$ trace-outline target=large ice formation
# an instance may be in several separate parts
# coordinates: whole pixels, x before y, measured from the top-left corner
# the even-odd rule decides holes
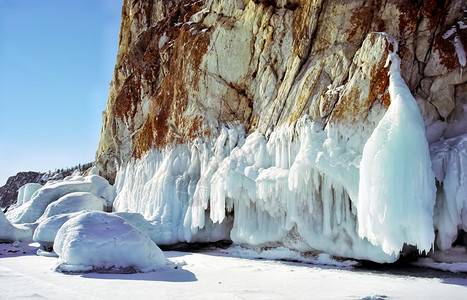
[[[102,269],[114,268],[118,270],[122,268],[132,268],[138,271],[148,271],[165,266],[167,262],[162,252],[156,244],[147,236],[135,227],[125,222],[125,220],[115,215],[102,212],[87,212],[70,219],[61,227],[56,236],[54,243],[54,250],[59,255],[60,261],[60,269],[66,271],[86,271]]]
[[[366,238],[375,245],[381,246],[384,252],[398,254],[405,244],[416,245],[419,250],[428,252],[431,248],[434,241],[433,220],[433,210],[435,202],[436,190],[434,176],[431,165],[430,154],[425,134],[425,126],[416,102],[400,74],[400,61],[396,54],[397,50],[397,43],[393,40],[394,52],[389,54],[387,65],[390,64],[390,77],[389,90],[391,103],[386,113],[364,146],[360,169],[359,194],[356,203],[358,214],[359,235]]]
[[[29,238],[37,224],[34,239],[42,243],[54,243],[54,249],[60,256],[63,270],[89,270],[95,268],[132,268],[146,270],[165,264],[165,259],[156,244],[173,244],[179,242],[203,242],[230,239],[235,243],[257,247],[282,246],[301,251],[322,251],[332,255],[384,262],[396,261],[404,245],[414,245],[420,252],[432,250],[436,234],[436,247],[442,250],[450,248],[461,229],[467,232],[467,135],[461,135],[437,142],[428,147],[423,120],[415,100],[401,77],[396,42],[389,36],[382,34],[392,45],[393,51],[388,57],[390,106],[384,116],[371,111],[369,115],[376,126],[356,129],[330,123],[324,126],[305,116],[293,123],[277,127],[263,135],[259,131],[246,135],[241,126],[229,123],[221,126],[217,139],[197,138],[191,142],[150,150],[140,157],[118,167],[115,188],[97,174],[95,168],[88,177],[76,176],[42,186],[26,186],[19,191],[18,204],[0,216],[0,239],[11,240]],[[76,212],[83,210],[99,210],[113,203],[116,212],[112,214],[100,212]],[[431,132],[429,141],[435,141],[440,135]]]

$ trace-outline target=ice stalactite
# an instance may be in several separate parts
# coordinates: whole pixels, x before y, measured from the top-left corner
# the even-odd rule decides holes
[[[438,183],[437,199],[435,208],[434,223],[437,233],[436,245],[442,250],[449,249],[458,236],[458,232],[461,228],[467,233],[467,134],[466,134],[446,140],[442,140],[432,145],[431,148],[433,167]]]

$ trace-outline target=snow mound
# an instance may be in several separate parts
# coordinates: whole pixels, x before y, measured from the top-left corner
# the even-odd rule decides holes
[[[56,235],[54,243],[54,250],[59,255],[60,261],[59,270],[75,272],[78,271],[89,271],[103,269],[116,269],[133,268],[137,271],[144,272],[154,270],[168,264],[162,252],[159,248],[149,237],[133,226],[125,222],[125,220],[115,215],[101,212],[86,212],[65,222]]]
[[[41,220],[55,215],[62,214],[77,212],[85,210],[91,211],[95,210],[98,211],[103,211],[105,203],[106,203],[104,199],[98,197],[91,193],[87,192],[75,192],[64,195],[56,201],[48,205],[44,213],[38,221],[40,222]]]
[[[364,146],[360,169],[359,193],[356,205],[358,212],[359,235],[366,238],[375,245],[381,246],[384,252],[390,254],[398,254],[405,243],[417,246],[419,251],[429,251],[434,241],[433,220],[433,210],[435,202],[436,189],[428,145],[425,134],[425,126],[415,99],[411,94],[400,74],[400,61],[396,54],[397,50],[397,42],[389,37],[387,38],[394,43],[394,52],[389,55],[388,60],[390,64],[390,77],[389,90],[391,102],[388,110]]]
[[[59,181],[48,183],[34,193],[30,201],[14,208],[8,211],[6,215],[10,222],[16,224],[36,222],[42,215],[49,204],[57,200],[64,195],[75,192],[88,192],[105,199],[107,204],[110,205],[115,197],[115,188],[109,184],[107,180],[96,175],[92,175],[84,178],[80,176],[75,176],[66,180]]]

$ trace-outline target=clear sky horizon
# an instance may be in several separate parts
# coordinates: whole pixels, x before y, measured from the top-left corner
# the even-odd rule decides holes
[[[21,171],[46,171],[69,167],[94,161],[102,124],[102,112],[105,108],[107,97],[117,53],[122,1],[118,0],[45,0],[41,1],[29,0],[0,0],[0,186],[4,185],[9,177]]]

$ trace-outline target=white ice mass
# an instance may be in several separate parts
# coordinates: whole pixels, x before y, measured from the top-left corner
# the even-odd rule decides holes
[[[37,183],[30,183],[23,185],[18,191],[18,195],[16,205],[21,205],[26,203],[30,200],[32,196],[38,189],[42,188],[42,185]]]
[[[436,194],[436,189],[428,145],[425,135],[425,127],[416,102],[400,75],[400,61],[396,54],[397,46],[389,56],[388,61],[390,65],[390,77],[389,90],[391,103],[386,113],[364,146],[360,169],[359,195],[357,203],[359,235],[366,238],[375,245],[381,246],[384,252],[397,254],[401,251],[404,244],[416,245],[419,250],[428,252],[432,247],[434,241],[433,220],[433,211]]]
[[[150,271],[168,265],[164,255],[157,245],[147,236],[135,227],[125,222],[125,220],[115,215],[102,212],[88,212],[79,215],[65,222],[58,232],[54,242],[54,250],[59,256],[60,263],[59,268],[65,271],[88,271],[103,268],[114,268],[118,269],[131,267],[138,271]]]

